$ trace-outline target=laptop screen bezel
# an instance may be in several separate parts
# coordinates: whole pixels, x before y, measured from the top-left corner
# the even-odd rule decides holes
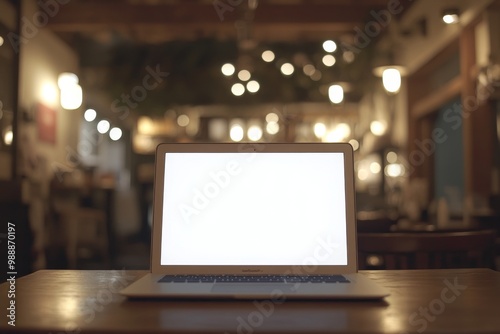
[[[151,273],[156,274],[273,274],[297,273],[301,271],[300,265],[289,266],[285,265],[260,265],[256,266],[250,265],[212,265],[208,266],[196,265],[161,265],[161,247],[164,185],[165,157],[167,153],[201,152],[241,153],[280,152],[336,152],[344,154],[346,228],[347,252],[347,265],[323,265],[312,268],[308,267],[306,274],[344,274],[357,272],[356,212],[355,207],[354,169],[353,158],[353,150],[351,145],[347,143],[165,143],[158,145],[156,152],[154,189],[152,234],[151,241]]]

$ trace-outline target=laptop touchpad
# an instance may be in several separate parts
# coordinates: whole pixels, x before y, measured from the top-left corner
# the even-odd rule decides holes
[[[295,289],[292,289],[293,285],[291,284],[283,284],[247,283],[215,283],[211,290],[214,293],[221,293],[244,294],[263,294],[276,295],[280,295],[284,293],[295,293]]]

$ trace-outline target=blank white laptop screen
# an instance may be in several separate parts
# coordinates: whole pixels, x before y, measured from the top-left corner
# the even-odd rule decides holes
[[[161,265],[301,265],[308,258],[316,259],[314,265],[347,265],[346,217],[344,161],[343,153],[166,153],[165,160],[161,252]]]

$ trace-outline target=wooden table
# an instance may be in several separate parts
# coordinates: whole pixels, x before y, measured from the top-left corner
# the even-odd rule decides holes
[[[5,283],[0,286],[1,316],[0,332],[39,333],[178,333],[183,332],[220,333],[333,333],[500,333],[500,273],[487,269],[454,269],[450,270],[382,271],[368,271],[362,272],[391,290],[391,296],[382,301],[286,301],[281,304],[274,304],[269,301],[150,301],[146,300],[130,301],[119,295],[117,291],[143,275],[145,271],[95,271],[45,270],[17,279],[15,287],[16,327],[7,325],[7,294],[11,284]]]

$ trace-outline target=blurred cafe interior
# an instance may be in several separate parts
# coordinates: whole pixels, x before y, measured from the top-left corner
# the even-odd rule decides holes
[[[360,269],[397,267],[377,246],[409,244],[408,238],[427,239],[411,252],[420,252],[430,238],[455,251],[467,251],[467,261],[480,251],[483,264],[468,262],[464,266],[486,266],[500,270],[500,1],[496,0],[183,0],[0,0],[0,200],[1,238],[5,239],[7,223],[15,223],[20,275],[47,268],[110,269],[114,268],[149,269],[154,150],[157,144],[165,142],[349,142],[355,151],[355,166],[359,247],[371,256],[361,257]],[[398,267],[411,268],[417,265],[409,260]],[[439,267],[460,265],[455,262],[444,264],[426,263]],[[397,237],[391,242],[373,238]],[[466,239],[480,234],[482,239]]]

